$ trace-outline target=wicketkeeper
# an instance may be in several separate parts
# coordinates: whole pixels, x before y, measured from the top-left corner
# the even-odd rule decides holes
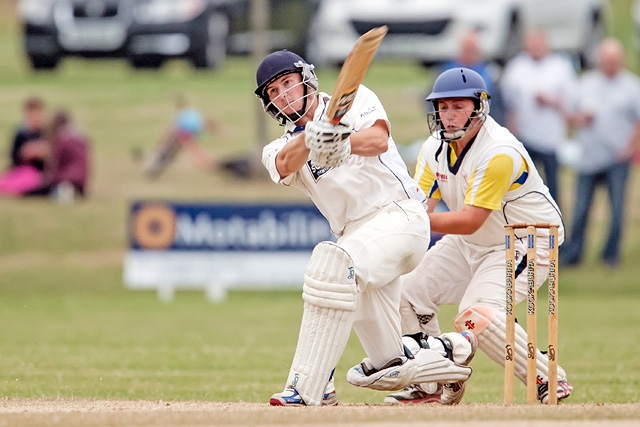
[[[415,179],[428,196],[429,217],[432,230],[446,234],[427,253],[417,268],[403,279],[403,295],[401,308],[404,333],[425,332],[436,335],[440,333],[437,315],[439,305],[458,305],[459,313],[453,322],[458,331],[472,330],[476,334],[480,349],[497,363],[504,364],[506,327],[505,318],[505,278],[504,225],[518,223],[541,223],[562,224],[561,214],[525,148],[512,134],[489,116],[489,97],[484,80],[476,71],[464,68],[454,68],[439,74],[427,99],[434,107],[428,118],[431,135],[424,143],[417,161]],[[516,303],[525,299],[527,291],[526,263],[526,233],[520,229],[516,233]],[[516,323],[515,358],[515,376],[526,384],[527,336],[524,329]],[[392,403],[409,403],[429,401],[433,391],[413,384],[401,392],[388,396],[385,400]],[[548,399],[548,357],[536,349],[538,397],[544,404]],[[537,248],[537,288],[543,284],[549,273],[549,245],[539,244]],[[572,390],[564,370],[558,367],[558,400],[568,397]],[[450,212],[433,212],[438,200],[444,200]],[[548,229],[538,229],[539,242],[548,241]],[[559,244],[564,240],[564,228],[561,224],[559,231]]]
[[[474,354],[477,340],[473,334],[447,333],[434,338],[421,334],[402,338],[399,309],[401,291],[399,277],[415,268],[427,249],[430,237],[429,221],[423,203],[426,197],[409,175],[390,135],[390,125],[380,101],[367,87],[360,86],[352,108],[339,125],[333,126],[324,116],[330,96],[319,91],[314,67],[292,52],[278,51],[267,56],[257,68],[257,94],[266,112],[285,127],[283,136],[264,147],[262,161],[274,182],[298,188],[310,197],[329,223],[338,243],[321,242],[314,249],[305,274],[303,290],[304,311],[296,350],[284,390],[271,396],[270,405],[336,405],[337,401],[333,380],[334,369],[346,346],[353,326],[368,357],[348,371],[347,380],[353,385],[380,390],[398,390],[414,382],[455,384],[466,381],[472,372],[468,365]]]

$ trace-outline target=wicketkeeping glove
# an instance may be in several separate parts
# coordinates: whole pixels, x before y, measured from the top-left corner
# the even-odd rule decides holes
[[[308,122],[305,127],[305,146],[310,149],[310,159],[313,164],[320,167],[335,167],[340,165],[346,161],[351,153],[351,149],[349,137],[352,132],[350,128],[342,124],[334,125],[327,120],[321,119],[322,120]]]

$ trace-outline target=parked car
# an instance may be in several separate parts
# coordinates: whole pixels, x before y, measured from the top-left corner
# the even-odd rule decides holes
[[[21,0],[18,5],[24,32],[24,48],[33,69],[54,69],[63,57],[70,56],[99,57],[126,57],[135,68],[158,68],[169,58],[186,58],[197,68],[215,68],[225,61],[231,16],[247,1],[240,0]]]
[[[358,37],[373,27],[387,24],[389,31],[378,50],[378,57],[407,58],[417,60],[427,67],[451,59],[457,54],[459,37],[470,29],[476,29],[480,35],[482,53],[487,60],[503,63],[519,52],[524,32],[531,27],[541,28],[547,32],[552,49],[572,53],[584,66],[592,63],[595,47],[604,36],[605,28],[605,0],[482,0],[319,0],[318,8],[311,24],[307,51],[309,59],[316,65],[337,65],[343,62]]]

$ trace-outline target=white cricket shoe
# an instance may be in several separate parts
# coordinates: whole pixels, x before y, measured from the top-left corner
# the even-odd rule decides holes
[[[574,387],[565,379],[561,380],[558,380],[557,387],[557,402],[559,403],[560,401],[569,397]],[[549,393],[548,388],[548,382],[544,382],[538,386],[538,400],[544,404],[548,403],[548,397]]]
[[[272,395],[269,402],[271,406],[306,406],[306,404],[297,391],[293,388],[286,388],[283,392]],[[333,370],[331,376],[325,388],[321,405],[324,406],[336,406],[338,403],[334,381]]]
[[[386,396],[383,403],[394,404],[394,405],[401,404],[435,403],[440,403],[443,388],[441,384],[438,384],[438,387],[435,393],[429,393],[422,388],[419,384],[411,384],[396,393]]]

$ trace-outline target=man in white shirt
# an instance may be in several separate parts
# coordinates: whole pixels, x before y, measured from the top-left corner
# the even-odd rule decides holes
[[[434,111],[427,116],[431,134],[423,145],[417,161],[415,178],[428,197],[429,218],[432,229],[445,235],[426,254],[418,267],[402,278],[403,291],[401,305],[403,332],[439,334],[438,312],[440,305],[458,305],[458,312],[453,324],[458,331],[471,330],[476,334],[480,349],[495,362],[504,365],[504,351],[506,339],[505,224],[526,223],[559,224],[559,244],[565,238],[560,210],[544,184],[524,146],[507,130],[489,116],[489,97],[484,80],[477,72],[466,68],[453,68],[439,75],[427,100],[433,103]],[[515,298],[516,304],[524,300],[527,294],[527,235],[517,231],[515,241],[516,263]],[[424,385],[414,384],[384,399],[390,403],[428,403],[435,390],[427,390]],[[527,383],[527,333],[516,323],[515,375],[522,383]],[[548,357],[537,349],[536,376],[538,399],[544,403],[548,402]],[[536,249],[537,289],[543,284],[549,274],[549,246],[539,242]],[[558,366],[558,401],[568,397],[572,389],[562,368]],[[443,398],[448,387],[454,403],[461,401],[466,382],[443,387]],[[538,242],[549,241],[548,229],[537,229]],[[450,212],[435,212],[434,208],[441,199],[448,205]]]
[[[559,54],[550,52],[545,33],[540,30],[531,30],[525,37],[525,50],[507,63],[501,79],[501,88],[506,110],[506,126],[523,143],[535,164],[543,170],[545,182],[553,198],[559,203],[558,192],[558,164],[557,151],[567,138],[567,129],[565,117],[565,110],[575,88],[577,76],[569,59]]]
[[[435,338],[420,334],[413,337],[402,337],[399,310],[401,288],[399,277],[414,269],[427,249],[429,242],[429,221],[423,205],[425,195],[411,178],[390,134],[390,124],[380,101],[367,87],[360,86],[351,109],[337,127],[328,122],[324,113],[330,96],[318,91],[318,82],[312,66],[291,51],[278,51],[267,56],[256,70],[257,94],[266,112],[284,125],[284,135],[264,147],[262,161],[274,182],[297,188],[308,195],[328,221],[338,243],[321,242],[314,249],[305,274],[303,290],[304,310],[297,347],[284,390],[271,396],[270,404],[276,406],[333,405],[337,402],[333,379],[334,369],[345,347],[353,326],[368,357],[348,371],[347,380],[354,385],[380,390],[398,390],[415,381],[448,382],[465,381],[472,372],[468,365],[475,351],[475,334],[448,333]]]
[[[640,79],[633,73],[625,69],[625,50],[617,39],[609,38],[602,41],[597,52],[597,68],[584,74],[581,78],[574,108],[570,117],[570,122],[576,129],[576,138],[581,149],[581,154],[576,166],[578,176],[573,217],[568,242],[561,248],[560,259],[566,265],[578,265],[582,260],[585,238],[588,228],[588,218],[596,188],[601,185],[607,189],[611,216],[608,237],[601,255],[605,264],[614,267],[620,262],[620,250],[625,219],[624,211],[628,186],[628,177],[634,152],[640,149]]]

